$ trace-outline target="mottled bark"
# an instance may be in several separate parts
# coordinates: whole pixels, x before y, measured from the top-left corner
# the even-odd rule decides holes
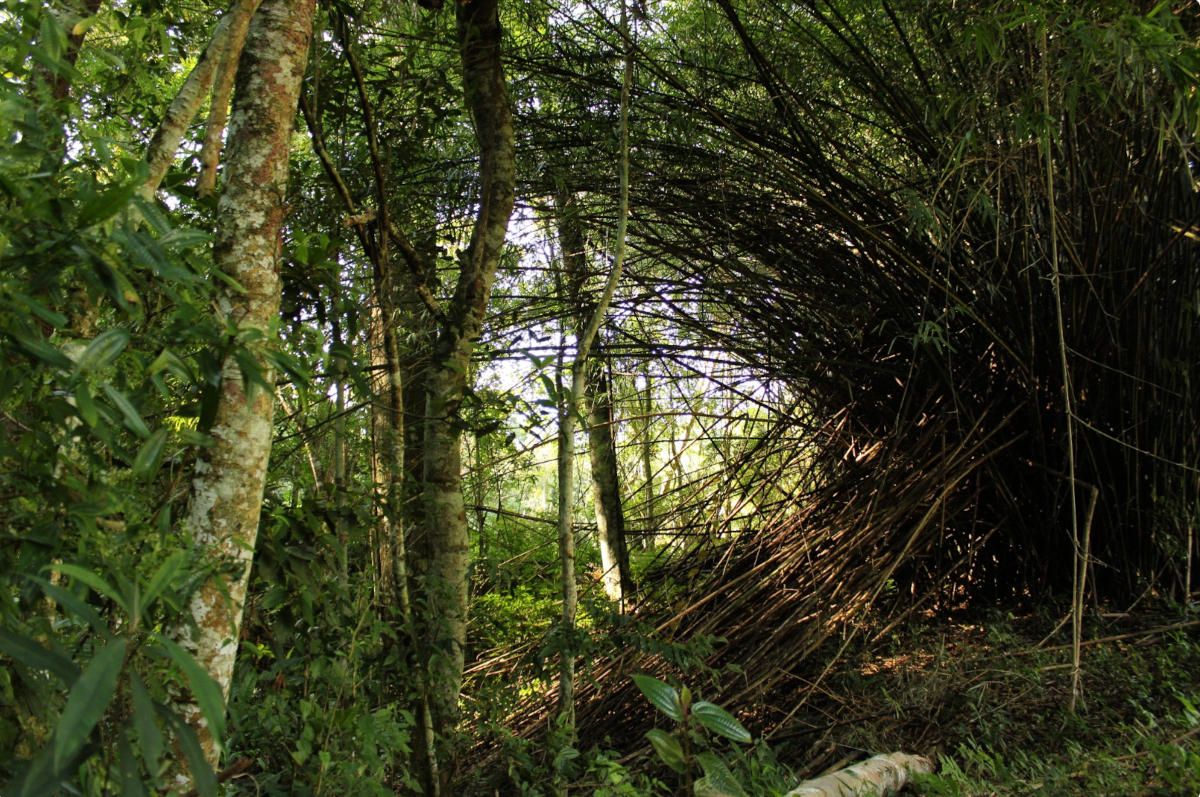
[[[305,69],[314,9],[314,0],[266,0],[252,23],[239,71],[228,146],[229,177],[219,204],[214,249],[215,264],[245,290],[223,290],[216,307],[222,322],[259,335],[264,346],[276,338],[280,301],[279,262],[288,166],[288,149],[300,84]],[[218,407],[211,431],[212,444],[196,464],[186,522],[197,546],[214,569],[192,597],[189,609],[196,626],[181,629],[180,638],[228,697],[257,530],[271,442],[274,374],[261,355],[257,360],[265,385],[247,383],[232,356],[224,362]],[[186,719],[195,727],[210,763],[216,763],[220,750],[195,704],[183,706]]]
[[[423,444],[423,499],[428,566],[427,586],[430,705],[438,732],[443,737],[456,723],[464,660],[468,596],[468,531],[462,490],[459,410],[465,391],[472,350],[478,338],[504,244],[515,192],[515,148],[512,118],[500,55],[501,28],[497,12],[497,0],[471,0],[456,5],[457,31],[462,62],[465,102],[473,121],[480,154],[480,205],[469,246],[461,259],[457,283],[438,336],[426,376],[426,416]]]
[[[148,176],[141,189],[142,195],[148,199],[153,197],[175,157],[184,135],[201,108],[213,85],[215,75],[230,41],[231,32],[248,25],[261,0],[237,0],[218,22],[207,46],[167,110],[148,147],[145,158],[148,168]]]

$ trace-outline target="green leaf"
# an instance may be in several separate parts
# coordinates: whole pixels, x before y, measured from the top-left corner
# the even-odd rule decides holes
[[[133,474],[136,478],[147,479],[151,477],[157,472],[168,436],[166,429],[158,429],[141,446],[132,467]]]
[[[572,761],[580,757],[580,753],[577,749],[567,746],[560,749],[555,757],[553,766],[555,771],[561,774],[566,773]]]
[[[109,637],[107,624],[103,621],[97,611],[85,601],[70,591],[41,578],[29,576],[30,580],[38,585],[47,596],[88,624],[93,631],[105,638]]]
[[[53,61],[59,61],[66,47],[66,38],[65,33],[52,14],[46,12],[42,18],[40,27],[39,44],[47,57]]]
[[[79,213],[76,222],[78,228],[86,228],[106,220],[117,214],[126,206],[138,187],[138,183],[134,181],[112,187],[93,197],[84,204]]]
[[[675,736],[661,729],[654,728],[644,734],[650,741],[655,751],[663,762],[673,770],[680,773],[685,771],[686,765],[681,745]]]
[[[86,585],[98,593],[113,600],[128,616],[129,606],[125,598],[120,593],[97,574],[80,566],[69,564],[62,563],[52,565],[50,569],[68,576]]]
[[[726,738],[739,743],[749,743],[752,739],[751,735],[734,717],[721,707],[706,701],[697,701],[692,707],[691,714],[703,727]]]
[[[153,700],[139,677],[134,673],[130,679],[133,712],[132,717],[134,728],[137,733],[139,749],[148,773],[152,775],[157,773],[164,746],[162,733],[154,719],[155,709]]]
[[[124,416],[127,428],[143,439],[150,437],[150,431],[137,410],[125,395],[107,382],[102,388],[108,397]]]
[[[742,787],[721,758],[710,752],[702,752],[696,757],[704,772],[704,777],[695,783],[695,797],[746,797],[746,793]]]
[[[10,332],[11,336],[26,353],[48,365],[67,370],[73,369],[74,363],[63,352],[37,335],[27,335],[16,332]]]
[[[99,421],[99,412],[96,404],[87,385],[82,382],[76,388],[74,392],[75,404],[76,409],[80,417],[88,427],[95,427]]]
[[[51,673],[69,686],[75,683],[79,676],[79,668],[66,657],[47,649],[33,640],[0,627],[0,652],[1,652],[35,670],[43,670]]]
[[[652,704],[674,721],[679,722],[683,720],[683,711],[679,696],[675,689],[659,679],[646,675],[636,674],[631,676],[637,686]]]
[[[60,771],[73,755],[81,748],[109,705],[115,692],[126,650],[126,641],[116,640],[109,643],[95,655],[72,688],[54,733],[54,768]]]
[[[140,771],[129,740],[129,732],[126,730],[119,734],[117,741],[120,784],[120,791],[121,797],[144,797],[145,793]]]
[[[170,724],[175,737],[184,753],[196,792],[201,797],[217,797],[217,781],[211,766],[207,762],[195,731],[172,712],[160,707],[159,712]]]
[[[86,373],[100,369],[112,363],[128,345],[130,338],[129,333],[123,329],[116,328],[107,330],[98,335],[90,342],[77,361],[77,368],[79,372]]]
[[[146,586],[144,598],[144,605],[149,606],[158,597],[159,593],[175,579],[187,559],[187,554],[183,551],[177,551],[164,560]]]
[[[172,641],[161,636],[155,636],[156,641],[186,676],[194,698],[197,704],[207,721],[208,727],[219,744],[224,735],[225,719],[225,708],[223,694],[217,682],[201,666],[191,654]]]
[[[25,294],[18,292],[12,292],[11,296],[14,300],[29,309],[34,315],[56,328],[66,327],[69,319],[64,315],[47,307],[39,301]]]
[[[548,400],[557,404],[558,400],[558,391],[557,386],[553,380],[546,374],[540,372],[539,377]]]
[[[146,370],[152,375],[160,373],[164,370],[186,381],[192,381],[194,377],[185,361],[173,352],[164,348]]]

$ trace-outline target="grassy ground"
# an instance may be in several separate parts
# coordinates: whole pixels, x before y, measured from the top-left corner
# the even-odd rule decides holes
[[[900,630],[872,652],[847,650],[804,711],[810,719],[777,735],[771,743],[780,760],[806,761],[802,776],[842,766],[870,752],[902,750],[936,757],[939,773],[918,782],[912,792],[933,797],[1024,795],[1200,795],[1200,620],[1179,610],[1089,618],[1083,656],[1083,698],[1075,714],[1068,712],[1071,679],[1069,625],[1054,633],[1057,619],[993,615],[921,621]]]

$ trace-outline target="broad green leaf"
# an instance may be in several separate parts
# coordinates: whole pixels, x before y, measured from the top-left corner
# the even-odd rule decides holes
[[[85,228],[107,220],[122,210],[128,203],[138,186],[137,182],[132,181],[109,188],[86,202],[79,212],[76,222],[78,227]]]
[[[219,744],[224,735],[225,719],[225,707],[222,692],[216,681],[201,666],[191,654],[172,641],[161,636],[155,636],[156,641],[183,672],[187,679],[197,705],[208,722],[208,727]]]
[[[88,387],[85,383],[80,382],[74,391],[75,407],[80,417],[88,427],[95,427],[99,421],[99,411]]]
[[[14,331],[9,333],[27,354],[49,365],[66,370],[72,369],[75,365],[69,357],[56,347],[46,341],[39,336],[22,334]]]
[[[631,676],[637,686],[652,704],[674,721],[679,722],[683,720],[683,711],[679,696],[675,689],[659,679],[646,675],[636,674]]]
[[[79,20],[73,26],[71,30],[71,36],[81,37],[85,34],[100,21],[99,15],[94,15]]]
[[[59,61],[66,47],[66,38],[63,30],[51,13],[44,13],[41,22],[39,40],[38,44],[48,58],[53,61]]]
[[[752,739],[751,735],[734,717],[721,707],[706,701],[697,701],[692,707],[691,714],[703,727],[726,738],[739,743],[749,743]]]
[[[177,551],[165,559],[147,584],[143,600],[145,606],[150,606],[162,590],[173,581],[187,560],[187,554],[183,551]]]
[[[41,578],[30,576],[30,580],[38,585],[47,596],[88,624],[93,631],[105,638],[109,636],[108,626],[102,619],[96,610],[85,601],[70,591]]]
[[[79,668],[66,657],[45,648],[33,640],[0,627],[0,652],[35,670],[43,670],[53,674],[69,686],[76,682],[79,676]]]
[[[86,585],[98,593],[113,600],[128,616],[129,606],[125,598],[120,593],[97,574],[80,566],[69,564],[62,563],[52,565],[50,569],[68,576]]]
[[[69,762],[63,771],[53,767],[53,748],[47,744],[35,757],[23,774],[13,781],[6,784],[3,793],[6,797],[11,794],[17,797],[42,797],[59,794],[59,789],[63,785],[64,775],[74,771],[86,756],[88,751],[86,747],[77,754],[76,759]]]
[[[150,437],[150,431],[134,406],[124,394],[110,384],[106,383],[102,387],[110,400],[120,411],[125,419],[126,427],[143,439]]]
[[[746,793],[742,787],[721,758],[710,752],[704,752],[697,755],[697,760],[704,772],[704,777],[697,781],[695,785],[695,794],[699,797],[746,797]]]
[[[79,372],[86,373],[100,369],[112,363],[128,345],[131,336],[125,329],[115,328],[101,333],[90,342],[77,361],[77,368]]]
[[[685,769],[686,765],[681,745],[675,736],[661,729],[656,728],[646,732],[647,737],[661,760],[674,771],[682,773]]]
[[[167,430],[159,429],[152,434],[141,446],[132,467],[133,475],[138,478],[147,479],[151,477],[157,472],[168,437]]]
[[[129,740],[129,732],[127,728],[119,734],[117,741],[118,753],[118,767],[120,782],[120,797],[144,797],[145,791],[139,766],[134,756],[132,746]]]
[[[160,707],[159,712],[171,725],[174,736],[184,753],[196,792],[201,797],[217,797],[217,781],[212,768],[207,761],[194,730],[171,711]]]
[[[165,370],[174,375],[189,382],[194,378],[187,364],[180,357],[170,350],[164,348],[146,370],[152,375],[159,373]]]
[[[54,733],[54,769],[61,771],[70,758],[81,748],[107,708],[115,692],[126,650],[126,641],[116,640],[109,643],[93,657],[72,688]]]
[[[14,292],[10,295],[14,300],[26,307],[36,316],[57,329],[67,325],[69,319],[62,313],[52,310],[39,301],[23,293]]]
[[[134,673],[130,679],[132,702],[132,720],[138,739],[137,748],[140,752],[148,772],[152,775],[157,773],[164,746],[162,733],[154,719],[155,709],[153,700],[139,677]]]
[[[117,583],[117,588],[122,596],[126,596],[128,607],[127,612],[133,623],[135,629],[140,621],[143,606],[141,599],[141,591],[138,585],[122,572],[117,571],[112,574]]]
[[[561,774],[566,772],[571,762],[580,756],[580,752],[577,749],[567,746],[560,749],[556,755],[554,761],[554,767],[555,771]]]

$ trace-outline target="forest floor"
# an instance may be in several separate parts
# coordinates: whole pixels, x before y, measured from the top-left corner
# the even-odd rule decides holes
[[[938,774],[920,780],[911,791],[932,797],[996,797],[1012,795],[1200,795],[1200,616],[1177,607],[1128,613],[1092,613],[1087,617],[1082,652],[1082,697],[1074,714],[1068,708],[1071,689],[1071,626],[1060,617],[993,612],[914,620],[871,648],[846,648],[794,720],[768,741],[777,761],[806,762],[795,774],[806,778],[848,765],[872,753],[901,750],[930,756],[938,762]]]

